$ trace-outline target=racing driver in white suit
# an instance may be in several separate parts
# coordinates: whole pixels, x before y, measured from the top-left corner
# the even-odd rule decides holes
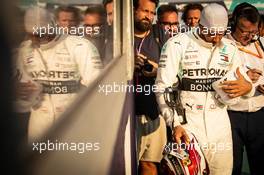
[[[52,33],[52,34],[40,36],[36,29],[34,32],[32,28],[39,29],[48,25],[54,26],[52,17],[47,10],[37,7],[32,7],[26,11],[25,18],[25,27],[30,37],[30,40],[23,42],[19,48],[18,55],[16,62],[16,71],[18,79],[18,96],[16,102],[16,110],[19,112],[31,112],[29,122],[28,135],[29,141],[37,139],[45,133],[53,123],[57,120],[61,113],[65,111],[69,105],[75,98],[77,93],[82,85],[86,86],[94,80],[101,71],[102,67],[101,61],[97,49],[88,41],[77,36],[60,35]]]
[[[227,112],[227,107],[216,99],[216,95],[211,83],[225,76],[228,71],[234,71],[237,75],[237,80],[223,82],[223,90],[233,98],[243,95],[252,95],[252,84],[243,77],[239,70],[235,70],[241,64],[239,57],[237,57],[237,49],[231,40],[222,38],[227,28],[228,19],[226,10],[222,5],[212,3],[206,6],[202,12],[201,18],[199,26],[196,30],[186,33],[180,33],[169,40],[164,46],[162,50],[157,77],[156,82],[157,91],[156,95],[162,115],[165,119],[167,125],[172,127],[174,140],[180,145],[183,138],[187,143],[189,139],[185,130],[192,132],[196,137],[204,153],[206,159],[209,165],[210,174],[215,175],[230,175],[232,172],[232,141],[230,123]],[[187,124],[180,124],[179,116],[175,113],[166,105],[163,94],[165,88],[170,87],[175,83],[179,81],[177,77],[180,79],[181,98],[181,102],[186,112]]]

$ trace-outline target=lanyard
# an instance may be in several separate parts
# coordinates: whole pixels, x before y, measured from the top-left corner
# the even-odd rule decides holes
[[[143,44],[146,37],[147,36],[144,36],[140,43],[138,48],[136,49],[137,55],[140,54],[142,47]]]
[[[142,39],[140,43],[138,48],[136,48],[136,51],[137,55],[140,54],[143,44],[145,39],[148,34],[148,32],[146,32],[146,33]],[[140,85],[139,76],[136,72],[136,78],[135,76],[136,80],[136,86],[139,85]],[[136,90],[136,95],[138,95],[139,94]]]
[[[261,53],[261,49],[260,49],[258,44],[255,42],[254,44],[258,53],[258,54],[255,53],[249,50],[248,50],[243,47],[238,47],[239,50],[248,54],[256,57],[262,59],[263,57],[263,55]]]
[[[146,32],[140,43],[138,48],[136,50],[137,55],[140,54],[144,41],[146,37],[149,33],[150,32]]]

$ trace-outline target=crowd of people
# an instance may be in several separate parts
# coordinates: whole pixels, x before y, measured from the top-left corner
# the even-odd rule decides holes
[[[176,143],[180,148],[183,143],[189,145],[193,140],[190,134],[194,135],[201,148],[202,154],[206,161],[207,168],[200,171],[201,167],[196,164],[196,174],[203,173],[218,175],[241,175],[244,147],[247,152],[251,174],[261,174],[261,160],[264,155],[264,128],[262,127],[264,110],[264,37],[264,20],[255,7],[247,3],[240,3],[229,16],[225,7],[220,4],[212,3],[205,6],[198,4],[189,4],[184,7],[181,19],[179,11],[175,5],[159,5],[159,0],[133,0],[134,16],[134,85],[144,86],[148,85],[157,87],[157,91],[148,94],[138,92],[134,93],[136,125],[138,166],[138,173],[144,175],[156,175],[162,172],[160,163],[164,156],[164,150],[170,142]],[[43,136],[69,106],[76,96],[81,88],[89,85],[100,73],[106,64],[111,60],[113,52],[113,0],[104,0],[103,4],[88,6],[82,14],[79,8],[72,6],[60,6],[52,11],[41,7],[31,7],[25,11],[24,23],[26,36],[14,55],[15,62],[14,71],[16,90],[15,108],[18,116],[24,118],[24,131],[30,142]],[[177,91],[177,105],[167,102],[165,94],[168,88],[176,87]],[[48,27],[57,28],[62,28],[63,34],[46,32]],[[83,35],[75,31],[81,27],[85,31]],[[157,12],[157,21],[153,21]],[[181,149],[177,153],[182,154]]]
[[[264,55],[262,32],[263,20],[255,7],[247,3],[242,3],[236,7],[230,17],[225,7],[220,4],[210,4],[204,7],[200,4],[188,4],[184,9],[182,17],[184,24],[180,24],[179,14],[175,5],[162,5],[158,7],[158,0],[135,0],[134,5],[135,70],[134,77],[135,84],[156,86],[158,90],[147,96],[139,93],[135,94],[135,110],[137,123],[139,174],[157,174],[161,173],[178,174],[185,173],[222,175],[236,174],[241,175],[244,147],[247,152],[251,174],[261,174],[261,158],[264,154],[261,148],[264,144],[264,130],[261,126],[264,121],[263,116],[264,97],[263,92],[263,83]],[[197,140],[203,153],[197,156],[204,157],[208,166],[202,169],[201,161],[195,162],[193,159],[185,169],[184,164],[180,165],[176,162],[180,159],[175,152],[176,159],[165,157],[163,150],[168,148],[168,144],[171,140],[179,145],[193,143],[193,134]],[[184,110],[176,110],[181,106],[174,101],[167,102],[166,89],[176,85],[180,103]],[[152,25],[154,18],[157,7],[157,24]],[[165,167],[171,170],[164,170],[164,165],[160,162],[171,165]],[[177,151],[180,155],[183,150],[179,149]],[[220,83],[214,87],[215,82]],[[157,33],[157,28],[162,34]]]

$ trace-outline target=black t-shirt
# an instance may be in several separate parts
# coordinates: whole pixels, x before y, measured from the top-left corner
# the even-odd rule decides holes
[[[146,77],[141,73],[135,73],[134,76],[134,84],[137,89],[137,85],[138,85],[142,86],[143,91],[145,87],[145,91],[141,92],[135,92],[135,109],[136,115],[146,115],[152,119],[154,119],[158,117],[159,113],[155,95],[152,91],[152,86],[154,85],[156,77]],[[167,39],[166,38],[162,32],[161,35],[159,42],[156,39],[156,32],[155,35],[152,29],[151,31],[145,38],[142,43],[142,38],[134,37],[134,48],[135,54],[136,56],[139,51],[139,53],[144,55],[152,61],[158,63],[159,61],[161,46],[165,41]],[[165,40],[161,40],[161,39],[165,39]],[[141,47],[139,46],[142,45]]]

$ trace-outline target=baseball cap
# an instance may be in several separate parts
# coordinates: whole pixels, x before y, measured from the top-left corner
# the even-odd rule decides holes
[[[222,5],[214,3],[212,3],[208,5],[202,10],[200,21],[200,24],[205,27],[206,27],[211,31],[223,31],[227,29],[228,21],[228,15],[226,10]]]
[[[26,12],[24,17],[25,31],[29,33],[40,32],[41,28],[43,31],[45,26],[47,31],[48,26],[50,26],[54,27],[55,25],[53,18],[49,11],[43,8],[37,6],[33,6],[26,10]]]

